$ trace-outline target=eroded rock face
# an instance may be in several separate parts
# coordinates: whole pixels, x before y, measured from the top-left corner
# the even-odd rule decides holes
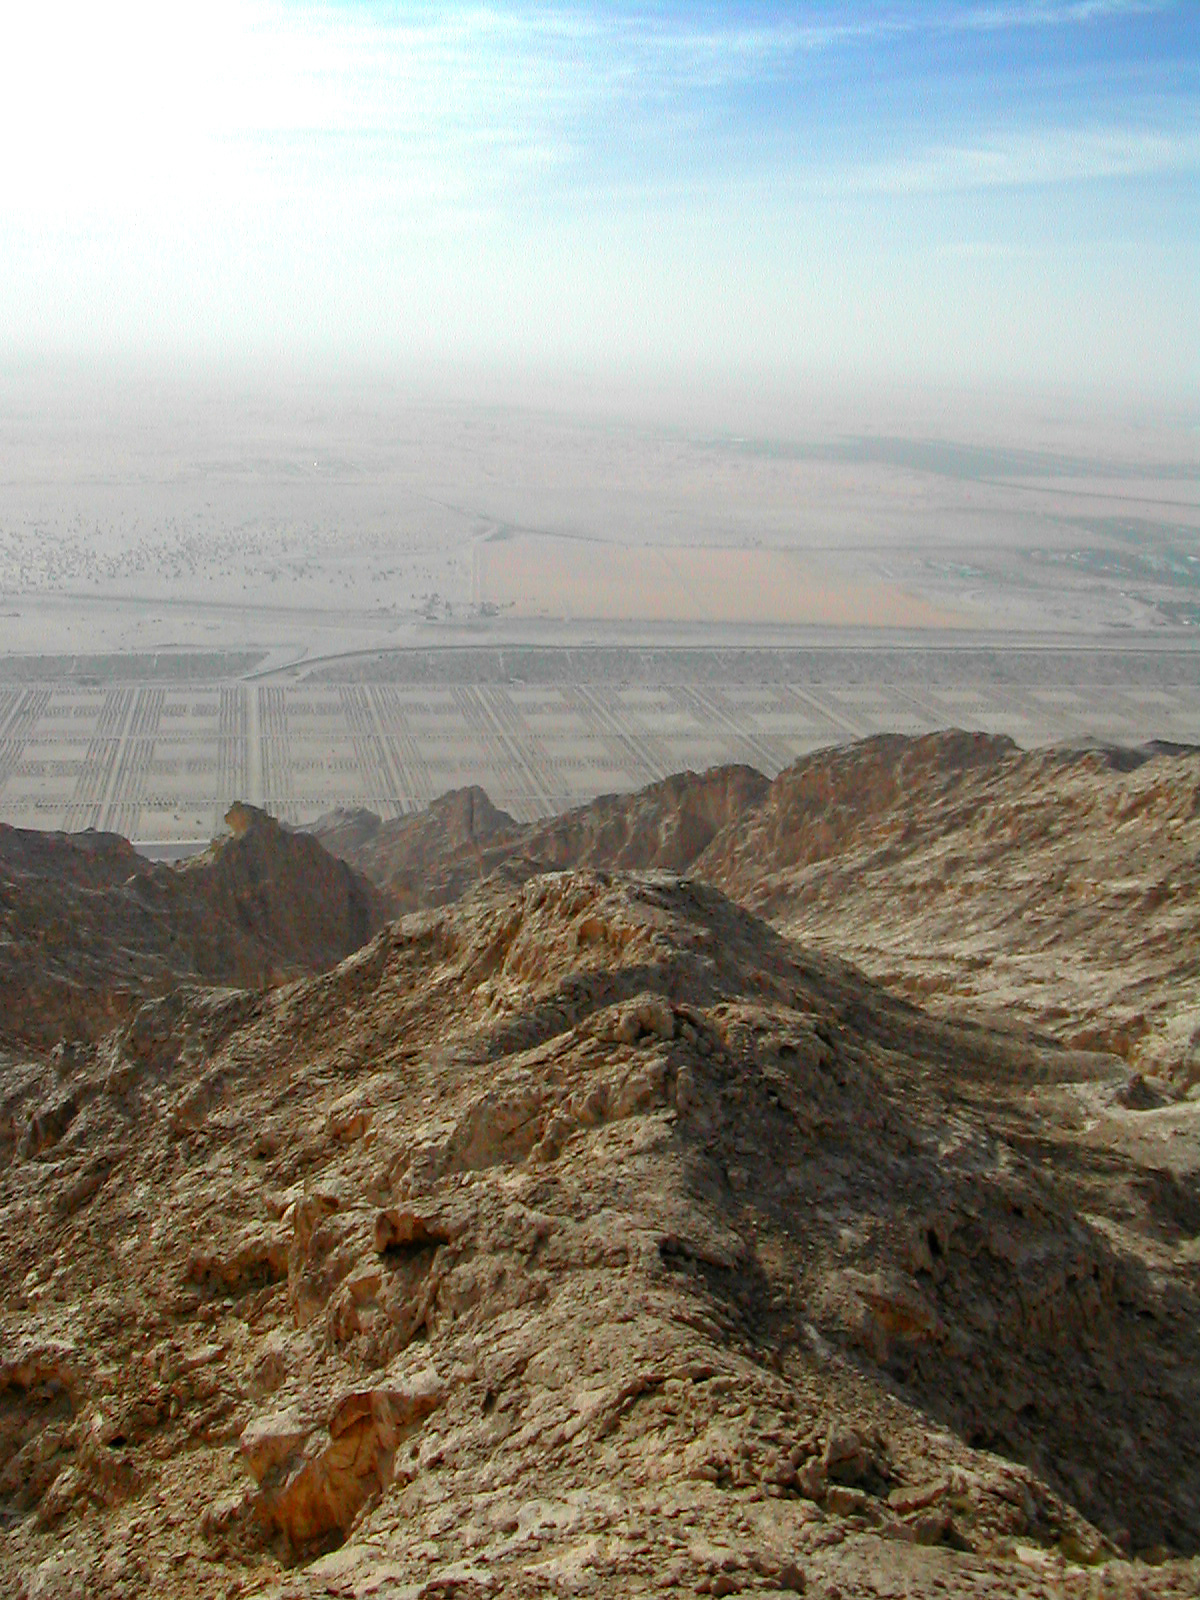
[[[255,1415],[240,1435],[239,1449],[258,1489],[242,1502],[251,1516],[281,1532],[292,1550],[308,1550],[331,1538],[340,1542],[367,1502],[376,1502],[392,1482],[396,1448],[441,1402],[445,1391],[435,1371],[430,1367],[390,1381],[341,1390],[320,1406],[312,1389],[305,1389],[299,1404]]]
[[[322,850],[311,837],[286,830],[264,813],[240,804],[230,811],[237,828],[203,856],[179,867],[150,863],[117,836],[101,834],[44,834],[0,825],[0,1040],[47,1049],[61,1041],[95,1041],[132,1017],[145,999],[170,992],[182,983],[258,988],[333,965],[367,941],[384,921],[391,904],[377,888]]]
[[[510,821],[466,839],[461,829],[443,828],[440,807],[394,823],[318,829],[328,845],[381,884],[404,882],[407,905],[449,903],[490,872],[519,879],[549,868],[635,869],[663,867],[710,882],[796,938],[859,962],[864,969],[930,1007],[970,1007],[1010,1025],[1018,1020],[1081,1048],[1115,1053],[1142,1073],[1186,1091],[1200,1083],[1200,752],[1152,746],[1142,751],[1072,748],[1023,752],[1008,738],[954,731],[912,738],[888,734],[804,756],[770,783],[745,767],[678,775],[634,795],[608,796],[561,817],[520,827]],[[471,815],[483,813],[485,797],[473,791]]]
[[[0,1578],[23,1591],[225,1595],[839,1592],[1085,1593],[1099,1562],[1103,1593],[1192,1594],[1200,1577],[1200,1453],[1193,1421],[1200,1378],[1200,1288],[1186,1195],[1200,1165],[1199,1106],[1121,1104],[1128,1075],[1119,1062],[924,1013],[830,956],[813,955],[702,884],[574,871],[488,887],[460,905],[393,924],[331,972],[255,996],[194,993],[145,1025],[141,1055],[113,1041],[5,1063],[0,1266]]]
[[[686,871],[719,833],[764,799],[768,781],[748,766],[727,766],[701,773],[679,773],[632,795],[608,795],[556,817],[523,826],[494,806],[478,786],[443,795],[424,812],[383,823],[369,812],[335,813],[314,824],[313,832],[324,846],[395,896],[404,911],[450,904],[493,872],[501,871],[512,881],[547,871],[585,868]]]
[[[523,831],[511,816],[495,807],[482,787],[471,786],[440,796],[424,811],[385,822],[368,810],[337,811],[320,819],[310,830],[330,854],[347,861],[391,895],[399,913],[455,901],[479,882],[513,847]]]
[[[1049,1031],[1077,1047],[1117,1053],[1131,1065],[1187,1089],[1200,1075],[1200,752],[1151,747],[1144,751],[1065,749],[1022,752],[1006,739],[949,732],[913,739],[889,735],[805,758],[779,776],[762,807],[716,839],[690,869],[802,941],[835,950],[926,1005],[960,1007]]]

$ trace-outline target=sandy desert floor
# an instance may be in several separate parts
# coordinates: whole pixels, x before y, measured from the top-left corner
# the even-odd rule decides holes
[[[847,626],[1094,635],[1112,631],[1181,635],[1200,624],[1200,435],[1184,421],[1069,420],[1048,411],[1016,418],[965,407],[950,415],[911,400],[840,410],[828,400],[757,415],[752,410],[668,424],[635,407],[623,414],[576,395],[572,404],[462,402],[392,386],[207,387],[130,375],[106,383],[0,376],[0,654],[266,648],[285,658],[461,637],[521,637],[529,622],[570,630],[625,622],[643,628]]]
[[[881,729],[914,731],[956,723],[1010,733],[1026,745],[1066,738],[1200,740],[1200,435],[1184,421],[1089,420],[892,404],[867,410],[822,403],[721,417],[698,406],[681,421],[589,400],[467,403],[390,386],[207,387],[140,375],[85,381],[0,377],[0,819],[29,826],[115,828],[145,840],[204,840],[239,795],[298,822],[342,803],[397,814],[459,783],[478,782],[517,817],[535,816],[679,769],[738,759],[772,773],[809,749]]]

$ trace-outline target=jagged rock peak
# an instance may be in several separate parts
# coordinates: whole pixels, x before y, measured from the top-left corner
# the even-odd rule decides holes
[[[177,866],[147,861],[126,841],[106,834],[50,835],[0,828],[0,1038],[46,1049],[62,1039],[96,1039],[131,1014],[142,1000],[186,982],[257,988],[335,964],[370,938],[392,911],[391,899],[346,863],[329,856],[311,836],[288,831],[260,810],[239,804],[230,809],[232,832],[203,855]]]

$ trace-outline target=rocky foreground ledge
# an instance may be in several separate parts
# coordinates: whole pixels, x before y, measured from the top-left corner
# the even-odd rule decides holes
[[[15,1039],[0,1066],[0,1591],[25,1596],[443,1596],[800,1593],[815,1595],[1193,1595],[1200,1591],[1200,1292],[1195,1191],[1200,1106],[1145,1094],[1119,1057],[925,1013],[830,956],[815,956],[709,887],[675,877],[576,870],[484,885],[462,902],[387,926],[331,971],[262,988],[170,987],[55,1053]]]

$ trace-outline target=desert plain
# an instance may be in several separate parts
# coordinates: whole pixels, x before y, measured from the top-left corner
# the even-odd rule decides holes
[[[206,843],[235,797],[302,824],[341,804],[399,816],[462,784],[477,784],[522,821],[719,761],[745,761],[771,776],[811,749],[883,731],[915,733],[953,725],[1009,734],[1026,746],[1062,741],[1194,743],[1200,722],[1200,443],[1189,420],[1116,414],[1086,420],[1047,400],[1039,412],[894,395],[853,406],[826,395],[780,404],[710,395],[670,414],[645,393],[457,397],[453,385],[297,380],[269,388],[143,372],[89,379],[46,370],[7,374],[0,398],[0,819],[23,827],[115,829],[157,850]]]

